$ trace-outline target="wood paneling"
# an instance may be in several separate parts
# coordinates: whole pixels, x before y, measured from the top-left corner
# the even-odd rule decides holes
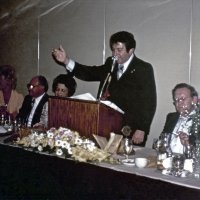
[[[53,127],[58,128],[62,126],[70,129],[78,131],[80,135],[85,136],[91,138],[93,133],[94,134],[109,138],[111,132],[120,133],[121,128],[122,124],[122,114],[103,104],[97,101],[80,100],[68,98],[50,97],[49,100],[49,120],[48,124],[49,128]]]

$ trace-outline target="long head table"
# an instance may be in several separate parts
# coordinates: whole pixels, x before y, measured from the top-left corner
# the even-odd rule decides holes
[[[188,200],[200,198],[200,180],[189,177],[183,178],[162,175],[161,172],[153,168],[148,168],[140,169],[133,166],[127,166],[120,164],[113,165],[106,163],[83,163],[77,162],[71,159],[67,159],[59,158],[54,155],[43,153],[34,152],[28,149],[26,150],[20,147],[2,142],[4,138],[1,136],[0,147],[0,199],[84,199],[156,199],[168,199],[172,200],[181,199],[189,199]],[[154,150],[146,148],[135,148],[136,152],[136,157],[144,156],[146,157],[151,156],[156,153]],[[120,159],[123,157],[118,155]]]

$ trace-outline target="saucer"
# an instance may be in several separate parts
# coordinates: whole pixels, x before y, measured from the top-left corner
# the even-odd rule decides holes
[[[135,166],[135,162],[134,159],[124,159],[120,161],[122,162],[122,164],[129,166]]]
[[[171,169],[163,169],[162,172],[163,175],[172,175]]]

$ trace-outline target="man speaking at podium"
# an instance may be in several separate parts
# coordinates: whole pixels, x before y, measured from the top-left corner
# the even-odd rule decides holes
[[[123,124],[125,126],[130,126],[132,131],[131,135],[133,143],[140,146],[145,146],[150,127],[156,108],[156,89],[153,69],[152,65],[136,57],[135,53],[136,43],[133,34],[125,31],[121,31],[112,35],[110,39],[110,48],[112,52],[112,57],[108,57],[105,63],[100,66],[87,66],[76,62],[69,58],[62,46],[58,48],[53,49],[52,55],[56,62],[65,66],[68,72],[73,74],[77,78],[86,81],[99,81],[100,83],[97,98],[101,100],[108,100],[116,104],[121,109],[124,111]]]

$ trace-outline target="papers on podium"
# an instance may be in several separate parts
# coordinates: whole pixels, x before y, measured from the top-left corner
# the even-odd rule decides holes
[[[85,93],[83,94],[82,94],[70,97],[71,98],[75,99],[88,100],[92,101],[96,101],[98,100],[94,97],[93,96],[93,95],[89,93]],[[124,111],[122,110],[115,104],[110,101],[106,100],[100,100],[100,102],[114,109],[115,110],[116,110],[121,113],[124,114]]]

